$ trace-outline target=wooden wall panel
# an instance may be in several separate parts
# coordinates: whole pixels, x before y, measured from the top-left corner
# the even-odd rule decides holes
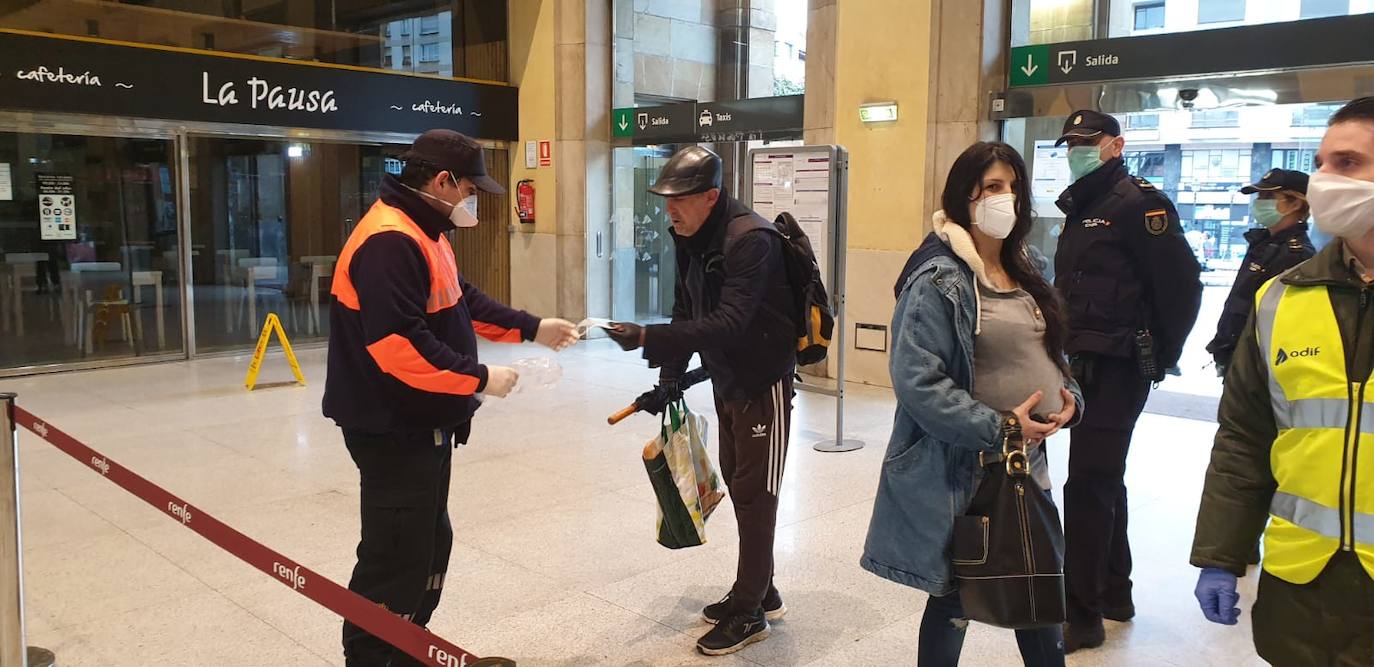
[[[509,230],[513,193],[499,196],[478,192],[478,216],[480,224],[476,228],[456,230],[453,237],[455,254],[460,272],[468,282],[502,303],[508,303],[510,299],[510,235]],[[509,155],[506,150],[486,149],[484,153],[489,175],[498,182],[505,184],[509,182]]]

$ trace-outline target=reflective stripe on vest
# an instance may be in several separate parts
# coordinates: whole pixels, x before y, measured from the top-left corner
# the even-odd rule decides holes
[[[425,312],[432,314],[455,305],[460,299],[462,294],[457,274],[456,262],[452,248],[445,237],[441,235],[438,240],[431,239],[403,212],[378,200],[354,229],[340,254],[331,286],[331,292],[343,306],[356,310],[360,309],[357,293],[351,279],[351,261],[355,253],[372,235],[388,232],[401,232],[415,242],[425,259],[430,277],[430,285]]]
[[[1278,433],[1270,453],[1270,462],[1278,487],[1270,507],[1271,521],[1265,533],[1265,571],[1290,583],[1305,584],[1316,578],[1337,550],[1356,551],[1368,572],[1374,577],[1374,403],[1360,399],[1368,379],[1347,379],[1344,345],[1326,287],[1289,286],[1275,279],[1264,284],[1257,295],[1256,336],[1267,370],[1270,400]]]

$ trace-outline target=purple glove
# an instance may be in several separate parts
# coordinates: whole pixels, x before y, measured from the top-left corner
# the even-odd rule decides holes
[[[1202,568],[1195,590],[1195,594],[1205,618],[1214,623],[1229,625],[1236,625],[1241,611],[1236,606],[1240,600],[1237,591],[1237,576],[1220,568]]]

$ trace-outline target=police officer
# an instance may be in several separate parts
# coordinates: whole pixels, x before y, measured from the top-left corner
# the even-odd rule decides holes
[[[769,636],[769,621],[779,619],[787,611],[773,582],[773,546],[779,495],[787,450],[796,352],[796,328],[791,315],[794,303],[786,272],[783,243],[772,224],[723,191],[721,158],[703,147],[690,146],[677,152],[664,166],[650,192],[666,198],[677,255],[676,299],[670,324],[646,326],[620,322],[608,333],[626,351],[641,348],[650,365],[660,367],[660,388],[673,390],[692,356],[698,352],[712,380],[719,422],[720,464],[735,511],[739,533],[739,552],[735,583],[724,599],[703,609],[703,619],[716,626],[698,640],[698,651],[710,655],[728,654]]]
[[[1240,193],[1257,196],[1252,205],[1252,219],[1262,226],[1245,233],[1249,247],[1224,306],[1215,337],[1205,348],[1214,358],[1218,375],[1224,377],[1244,325],[1253,308],[1255,292],[1264,282],[1314,255],[1315,250],[1308,234],[1309,207],[1306,198],[1308,174],[1298,171],[1272,169],[1257,182],[1242,188]]]
[[[1086,400],[1083,421],[1071,432],[1069,473],[1064,491],[1068,620],[1065,629],[1065,652],[1100,646],[1105,640],[1102,618],[1126,622],[1135,614],[1131,593],[1131,557],[1127,533],[1127,498],[1123,479],[1129,442],[1152,385],[1177,363],[1198,311],[1201,296],[1200,267],[1185,238],[1172,202],[1146,180],[1130,176],[1122,158],[1124,143],[1118,122],[1109,115],[1086,109],[1069,115],[1058,144],[1069,143],[1068,160],[1074,182],[1056,203],[1067,217],[1055,258],[1055,281],[1068,306],[1070,332],[1066,349]]]

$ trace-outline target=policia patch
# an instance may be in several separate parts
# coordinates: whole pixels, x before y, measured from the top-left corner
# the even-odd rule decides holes
[[[1168,217],[1167,210],[1163,209],[1159,209],[1146,212],[1145,217],[1145,226],[1147,230],[1151,235],[1158,236],[1163,235],[1168,229],[1169,222]]]

